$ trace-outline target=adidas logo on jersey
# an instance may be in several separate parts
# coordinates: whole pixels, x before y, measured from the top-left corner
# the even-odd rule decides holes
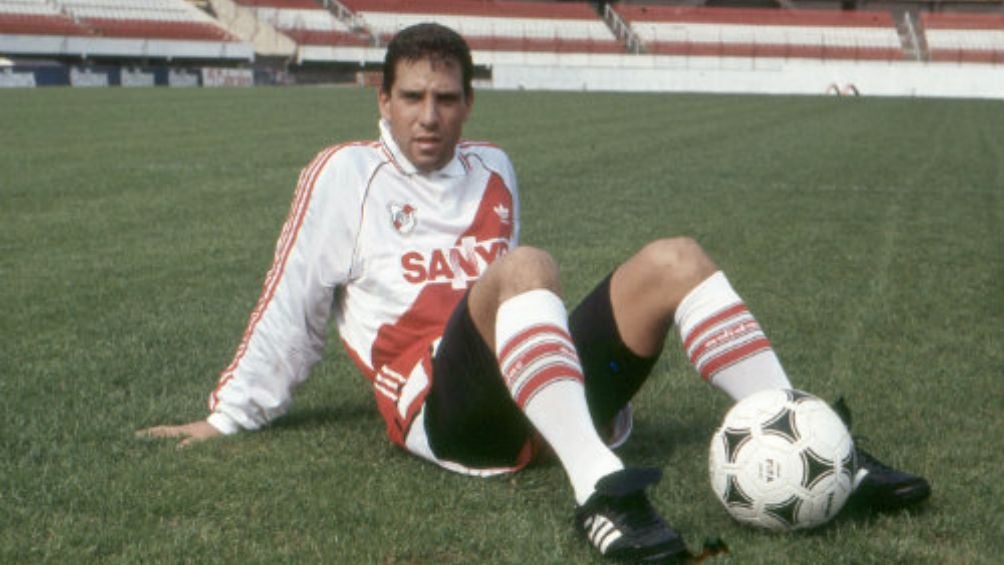
[[[510,224],[510,209],[502,203],[498,203],[493,209],[499,218],[501,224],[506,225]]]
[[[472,235],[461,239],[460,245],[449,248],[434,249],[430,252],[410,251],[401,256],[401,263],[403,270],[403,277],[408,283],[416,284],[449,282],[453,288],[461,289],[467,287],[469,282],[477,280],[488,265],[508,251],[508,242],[503,239],[497,239],[478,241]]]

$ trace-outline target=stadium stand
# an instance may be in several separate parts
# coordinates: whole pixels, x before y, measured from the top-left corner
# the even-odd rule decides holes
[[[374,39],[364,30],[356,29],[335,17],[334,13],[313,0],[236,0],[237,4],[252,9],[260,21],[272,26],[301,45],[328,46],[371,46]]]
[[[996,13],[922,13],[921,20],[931,61],[970,63],[987,63],[1000,64],[1004,63],[1004,14]]]
[[[771,57],[858,60],[901,60],[906,56],[893,17],[887,12],[822,10],[794,10],[770,8],[716,8],[654,5],[618,5],[613,8],[630,27],[641,42],[644,50],[653,54],[707,56]]]
[[[157,65],[159,60],[176,66],[198,61],[203,65],[213,62],[248,63],[255,61],[253,45],[229,33],[223,25],[207,13],[186,0],[0,0],[0,55],[22,58],[20,65],[31,66],[36,75],[35,84],[88,84],[92,76],[72,72],[71,66],[83,63],[87,65],[129,61],[129,65]],[[99,84],[124,84],[131,81],[131,76],[119,80],[119,73],[111,66],[93,76]],[[48,65],[43,68],[31,63],[34,58],[46,58],[40,62],[64,64],[62,72],[52,72]],[[166,74],[158,84],[171,82]]]
[[[236,40],[211,17],[183,0],[147,0],[139,4],[133,0],[55,0],[68,15],[85,26],[94,30],[97,35],[111,37],[145,38],[212,41],[232,41]]]
[[[253,7],[269,7],[273,8],[304,9],[316,9],[322,6],[315,0],[237,0],[237,4]]]
[[[94,34],[92,30],[79,24],[70,17],[62,13],[59,8],[44,0],[0,0],[0,34],[36,35],[79,36],[89,36]]]
[[[147,0],[140,4],[132,0],[0,0],[0,33],[31,35],[79,36],[212,41],[235,41],[233,37],[210,16],[182,0]]]
[[[453,28],[463,35],[474,50],[575,53],[624,53],[624,47],[590,5],[585,2],[532,2],[497,0],[342,0],[343,4],[354,12],[379,42],[384,43],[401,28],[424,21],[435,21]]]
[[[480,79],[502,88],[597,88],[676,89],[683,83],[722,92],[734,87],[774,91],[774,83],[753,76],[761,64],[795,69],[806,76],[821,71],[834,88],[867,86],[869,93],[999,96],[1000,74],[986,64],[1004,65],[1004,14],[1000,0],[874,0],[866,9],[842,10],[838,0],[781,1],[786,8],[710,7],[711,0],[625,0],[603,4],[602,14],[582,0],[0,0],[0,55],[21,59],[6,69],[1,85],[18,83],[33,71],[35,84],[190,84],[297,82],[353,82],[371,85],[378,75],[385,44],[401,27],[433,20],[458,30],[472,45]],[[705,69],[749,72],[745,86],[707,74]],[[895,88],[873,78],[899,72],[908,87]],[[930,80],[931,73],[956,73],[955,79]],[[34,60],[44,57],[62,70],[35,65]],[[950,80],[964,86],[947,90],[940,85]],[[683,76],[670,82],[661,78],[673,73]]]

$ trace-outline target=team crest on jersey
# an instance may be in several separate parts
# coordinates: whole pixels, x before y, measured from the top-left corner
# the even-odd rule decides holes
[[[416,210],[411,204],[390,203],[389,207],[390,217],[393,227],[400,233],[405,235],[411,232],[414,228],[417,222],[416,215]]]

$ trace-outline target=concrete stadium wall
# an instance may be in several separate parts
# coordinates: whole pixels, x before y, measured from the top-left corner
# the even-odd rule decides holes
[[[510,52],[475,50],[472,54],[476,65],[491,68],[491,80],[478,80],[478,88],[551,90],[567,90],[781,94],[824,94],[857,90],[861,95],[925,97],[980,98],[1004,99],[1004,65],[969,63],[940,63],[905,61],[870,61],[686,56]],[[299,47],[297,63],[354,63],[361,68],[379,66],[383,61],[384,49],[369,47]]]
[[[67,36],[0,34],[0,53],[7,55],[44,56],[98,57],[177,59],[196,59],[252,62],[255,56],[252,45],[245,42],[199,41],[156,39],[110,38]]]
[[[659,57],[639,57],[632,65],[610,66],[602,65],[564,66],[513,64],[500,62],[492,67],[492,87],[502,89],[738,93],[781,94],[808,94],[859,93],[863,95],[919,97],[984,98],[1004,99],[1004,67],[997,65],[907,62],[858,62],[770,59]]]

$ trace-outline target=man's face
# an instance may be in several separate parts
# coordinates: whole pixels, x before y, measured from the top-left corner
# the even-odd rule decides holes
[[[432,60],[424,58],[416,60],[401,60],[397,62],[395,79],[390,92],[379,91],[379,104],[381,115],[390,125],[392,136],[403,153],[418,170],[427,172],[441,168],[452,159],[456,145],[460,138],[463,125],[471,110],[473,99],[464,95],[461,67],[452,60]]]

